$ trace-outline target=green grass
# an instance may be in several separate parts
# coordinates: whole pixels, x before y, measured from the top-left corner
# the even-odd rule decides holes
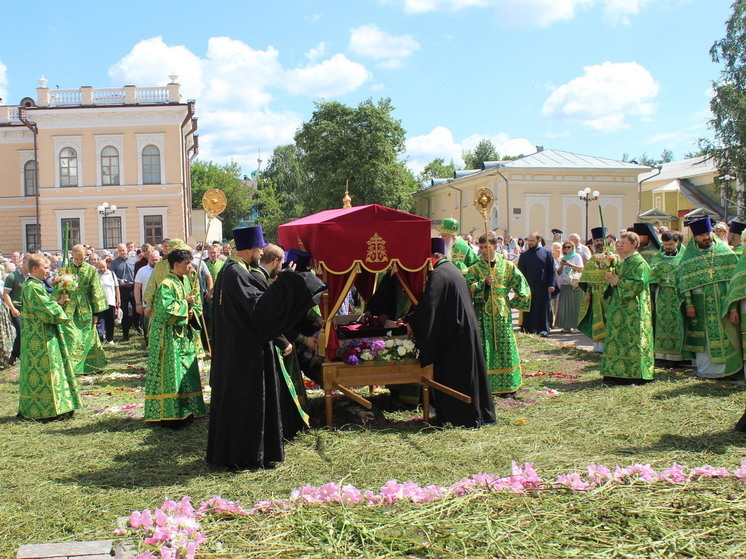
[[[642,386],[605,387],[600,381],[597,356],[531,336],[518,336],[524,373],[529,375],[517,402],[498,401],[498,424],[478,430],[428,428],[417,419],[417,412],[399,409],[386,393],[375,397],[372,414],[340,399],[335,406],[336,429],[316,427],[287,445],[287,460],[272,471],[232,473],[212,469],[203,462],[208,423],[200,419],[181,433],[147,426],[141,419],[142,407],[112,411],[112,407],[143,403],[144,378],[87,377],[81,387],[85,407],[71,421],[45,424],[16,420],[18,367],[0,372],[0,557],[11,558],[21,544],[110,538],[117,518],[137,509],[158,507],[164,499],[191,495],[195,503],[217,494],[249,505],[258,500],[286,498],[294,487],[336,481],[375,491],[389,479],[446,485],[478,472],[509,474],[511,461],[533,463],[544,479],[584,469],[591,461],[609,466],[648,463],[661,470],[675,461],[692,467],[707,463],[734,469],[744,456],[745,435],[731,429],[744,410],[743,384],[698,380],[684,370],[658,370],[658,381]],[[209,539],[203,557],[687,557],[736,558],[746,555],[746,486],[735,479],[698,481],[685,486],[634,484],[578,494],[556,489],[531,495],[498,494],[452,498],[419,505],[403,504],[387,507],[304,506],[289,512],[205,524]],[[140,337],[108,349],[111,363],[106,373],[141,374],[145,358]],[[316,422],[323,418],[323,398],[315,391],[310,398]]]

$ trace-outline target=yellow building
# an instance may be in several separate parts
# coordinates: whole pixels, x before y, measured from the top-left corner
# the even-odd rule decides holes
[[[49,90],[42,77],[36,99],[24,98],[18,106],[0,106],[0,235],[2,251],[21,250],[60,250],[63,246],[63,230],[69,225],[73,244],[81,242],[98,248],[112,248],[122,241],[159,243],[164,237],[187,238],[191,233],[191,194],[189,164],[197,152],[196,121],[193,101],[182,103],[176,76],[171,76],[171,83],[164,87],[128,87],[108,89]],[[109,204],[105,212],[98,211],[103,204]]]
[[[717,170],[713,160],[697,157],[663,164],[660,168],[640,175],[641,192],[640,201],[640,219],[659,225],[664,225],[670,229],[684,231],[686,222],[694,218],[708,215],[718,221],[724,219],[726,208],[725,199],[716,185]],[[736,206],[733,201],[737,197],[731,193],[728,209],[728,222],[741,212]],[[730,186],[731,192],[738,188],[734,179]]]
[[[600,225],[599,204],[603,209],[605,223],[610,233],[615,233],[637,221],[638,209],[638,175],[651,167],[556,150],[538,148],[538,152],[513,161],[485,162],[481,170],[456,172],[453,178],[432,180],[430,185],[416,192],[416,214],[431,218],[436,225],[445,218],[453,217],[461,221],[461,233],[481,233],[484,228],[483,219],[473,205],[475,194],[481,187],[492,190],[496,202],[488,223],[489,228],[513,237],[524,237],[534,230],[551,239],[551,229],[558,228],[567,234],[578,233],[583,237],[589,229]],[[587,203],[579,198],[578,192],[590,188],[590,193],[598,192],[598,198]],[[586,208],[588,212],[588,223],[586,223]]]

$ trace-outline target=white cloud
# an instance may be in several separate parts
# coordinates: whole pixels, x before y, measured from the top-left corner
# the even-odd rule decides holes
[[[556,22],[571,20],[579,8],[598,6],[602,9],[606,20],[614,24],[629,24],[631,16],[638,15],[645,6],[656,0],[397,0],[406,13],[417,14],[439,11],[446,12],[456,12],[472,8],[490,9],[495,12],[496,18],[502,25],[537,27],[546,27]],[[380,0],[386,2],[391,0]]]
[[[280,64],[280,52],[270,45],[263,50],[253,49],[244,42],[226,37],[213,37],[208,40],[205,56],[201,57],[182,46],[167,45],[160,36],[135,43],[130,52],[110,67],[109,74],[114,85],[166,85],[169,74],[177,74],[183,99],[196,99],[200,126],[200,156],[222,163],[233,160],[242,165],[247,172],[256,168],[257,151],[261,145],[265,157],[275,146],[292,142],[293,135],[302,122],[302,116],[292,111],[272,107],[275,100],[273,93],[285,90],[298,95],[331,97],[354,90],[370,77],[363,65],[350,61],[340,53],[325,61],[302,68],[286,69]],[[306,54],[322,57],[327,46],[321,43]]]
[[[601,132],[614,132],[628,127],[626,120],[628,116],[647,117],[653,114],[656,108],[653,102],[659,91],[659,86],[647,69],[635,62],[625,63],[604,62],[600,65],[588,66],[584,68],[584,74],[556,88],[542,106],[542,115],[550,119],[578,123]]]
[[[403,64],[402,59],[410,56],[420,48],[420,44],[410,35],[395,36],[383,31],[373,24],[367,24],[350,30],[350,40],[348,48],[355,55],[381,61],[380,66],[388,68],[400,68]]]
[[[463,166],[462,153],[466,150],[474,149],[479,142],[484,139],[490,139],[500,154],[513,156],[534,153],[536,148],[529,140],[522,138],[512,138],[504,132],[489,136],[471,135],[457,143],[450,129],[442,126],[437,126],[428,134],[417,136],[407,139],[406,144],[409,168],[416,173],[421,172],[425,165],[437,158],[443,158],[446,163],[453,161],[458,166]]]
[[[8,89],[7,66],[0,60],[0,97],[3,101],[0,104],[9,104],[8,95]]]
[[[304,54],[307,58],[313,62],[320,58],[325,54],[326,50],[326,42],[321,41],[316,47],[311,49]]]
[[[286,87],[289,92],[298,95],[304,95],[314,97],[330,97],[340,95],[357,89],[371,77],[367,69],[361,64],[352,61],[342,54],[336,54],[329,59],[315,65],[289,70],[286,74]]]

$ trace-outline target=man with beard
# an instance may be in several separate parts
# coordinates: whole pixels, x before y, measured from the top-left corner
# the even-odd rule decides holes
[[[468,404],[446,394],[435,391],[433,395],[438,423],[469,427],[480,427],[495,421],[495,411],[486,370],[485,360],[479,334],[479,326],[467,285],[460,270],[446,260],[444,253],[446,249],[443,238],[431,239],[431,261],[434,269],[429,272],[424,292],[410,322],[410,326],[420,353],[419,358],[422,367],[433,364],[434,381],[472,397],[472,402]]]
[[[735,254],[740,257],[743,252],[744,247],[742,243],[742,233],[746,228],[746,224],[733,220],[729,225],[727,240],[729,245]]]
[[[605,264],[604,252],[607,229],[603,227],[597,227],[590,229],[593,241],[594,254],[585,265],[578,285],[586,293],[581,301],[578,329],[593,341],[594,352],[603,353],[605,334],[607,309],[609,300],[605,293],[608,286],[603,276],[607,268]],[[615,251],[608,250],[609,258],[613,257]]]
[[[310,274],[302,276],[291,271],[281,272],[272,284],[265,288],[250,272],[250,267],[258,267],[265,245],[261,226],[233,229],[235,251],[220,272],[213,293],[214,325],[212,338],[214,342],[210,381],[212,392],[207,451],[207,461],[213,465],[241,469],[270,468],[276,463],[284,460],[283,433],[281,417],[280,394],[273,339],[301,319],[313,305],[313,296],[325,289],[325,284]]]
[[[601,372],[606,382],[616,384],[627,384],[648,381],[654,379],[654,351],[651,312],[650,290],[647,284],[649,277],[649,266],[638,252],[639,238],[635,232],[624,232],[616,244],[620,259],[615,269],[606,271],[604,278],[612,288],[612,294],[608,309],[604,350],[601,363]]]
[[[680,245],[681,235],[677,232],[667,231],[661,234],[662,249],[650,262],[651,272],[650,283],[653,287],[652,291],[654,311],[655,358],[671,361],[677,361],[690,360],[693,356],[688,352],[684,351],[683,344],[685,335],[683,306],[684,298],[678,289],[677,270],[685,251]]]
[[[446,249],[446,255],[449,261],[464,273],[472,265],[478,261],[477,256],[466,241],[458,235],[460,225],[459,221],[453,218],[447,218],[442,221],[440,233],[441,238],[445,241]]]
[[[480,261],[469,268],[465,277],[472,296],[477,317],[486,361],[487,371],[491,392],[505,398],[512,398],[521,386],[522,382],[520,361],[512,321],[512,309],[527,310],[530,306],[530,289],[524,277],[512,262],[500,257],[496,252],[498,245],[495,234],[491,232],[479,238]],[[515,296],[510,298],[511,290]]]
[[[542,238],[537,232],[531,232],[527,238],[528,249],[521,254],[518,263],[518,268],[528,282],[531,290],[531,306],[529,311],[523,313],[522,330],[527,333],[537,333],[544,337],[549,336],[551,321],[550,298],[557,289],[557,285],[554,259],[550,250],[541,246]]]
[[[740,319],[733,292],[727,299],[729,285],[734,273],[738,258],[727,245],[714,237],[712,223],[709,216],[689,223],[693,237],[690,241],[678,267],[678,281],[679,289],[685,298],[686,324],[687,331],[683,349],[696,353],[697,375],[704,378],[740,377],[743,366],[740,337],[737,325]]]
[[[661,246],[660,241],[651,223],[639,222],[633,224],[632,230],[637,234],[640,240],[640,245],[637,252],[645,259],[645,261],[649,264],[652,259],[658,252]]]

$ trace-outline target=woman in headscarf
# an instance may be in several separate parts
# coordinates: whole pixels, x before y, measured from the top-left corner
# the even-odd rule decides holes
[[[583,259],[575,250],[575,245],[567,239],[561,246],[562,252],[557,269],[558,281],[560,288],[560,294],[555,324],[555,328],[562,328],[563,333],[569,333],[577,330],[581,292],[577,281],[583,268]]]

